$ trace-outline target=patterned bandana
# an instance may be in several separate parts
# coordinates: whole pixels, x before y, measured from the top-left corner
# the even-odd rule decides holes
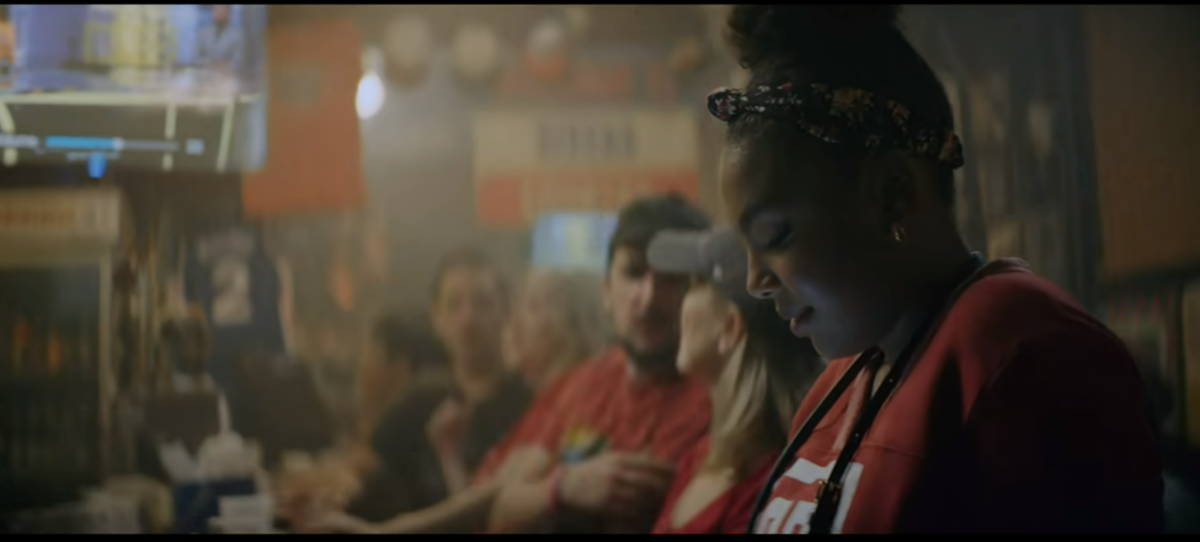
[[[707,98],[710,114],[725,122],[730,122],[746,114],[756,114],[792,120],[808,134],[830,143],[858,140],[868,149],[897,148],[936,160],[952,169],[960,168],[964,163],[962,143],[952,129],[923,127],[911,122],[909,108],[890,100],[877,99],[874,93],[852,88],[831,88],[827,85],[813,84],[803,88],[787,83],[776,87],[759,86],[745,92],[723,87],[712,91]]]

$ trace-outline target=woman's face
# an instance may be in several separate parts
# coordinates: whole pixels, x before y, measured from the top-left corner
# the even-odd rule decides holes
[[[506,346],[509,350],[511,362],[517,365],[516,369],[528,375],[533,376],[549,367],[561,355],[566,347],[567,337],[565,315],[561,309],[561,302],[555,298],[556,290],[549,285],[547,281],[535,277],[526,283],[516,301],[505,337]]]
[[[680,344],[676,360],[677,369],[683,374],[701,379],[707,382],[714,382],[719,378],[728,362],[728,356],[737,340],[739,331],[735,322],[737,307],[708,284],[698,283],[690,288],[684,298],[681,309]]]
[[[899,315],[891,292],[897,291],[888,274],[893,245],[883,197],[867,171],[857,179],[848,178],[819,142],[781,132],[791,127],[780,127],[742,144],[728,145],[723,156],[721,184],[726,215],[738,225],[749,254],[748,290],[757,296],[774,299],[779,316],[791,321],[794,334],[811,338],[817,350],[828,359],[854,355],[876,344],[893,326]]]

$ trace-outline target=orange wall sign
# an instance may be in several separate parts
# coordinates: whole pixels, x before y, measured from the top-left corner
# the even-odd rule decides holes
[[[271,30],[269,38],[270,91],[268,102],[268,152],[265,165],[259,172],[245,174],[243,184],[243,203],[246,215],[259,217],[301,212],[337,210],[361,207],[365,200],[359,126],[355,103],[358,82],[361,76],[361,37],[355,25],[348,21],[287,23]]]
[[[555,211],[597,211],[616,210],[628,200],[647,193],[677,191],[696,199],[699,189],[697,123],[694,113],[684,108],[621,107],[500,109],[477,112],[474,125],[474,159],[477,212],[482,223],[493,225],[524,227],[541,213]]]

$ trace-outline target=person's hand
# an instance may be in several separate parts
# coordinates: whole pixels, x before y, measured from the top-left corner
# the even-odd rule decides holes
[[[514,481],[529,481],[541,477],[547,473],[552,464],[550,454],[543,448],[539,446],[528,446],[513,449],[497,469],[494,478],[503,483]]]
[[[615,518],[641,518],[661,507],[674,475],[674,467],[668,463],[640,454],[607,453],[567,469],[560,485],[560,497],[565,505],[590,513]]]
[[[427,436],[430,442],[440,455],[455,455],[459,452],[466,430],[470,415],[469,408],[457,399],[453,398],[448,398],[438,407],[431,417],[427,425]]]
[[[296,521],[308,516],[319,510],[343,510],[360,490],[361,485],[358,479],[351,471],[331,465],[326,465],[321,468],[289,473],[278,482],[276,494],[277,507],[279,515],[290,521]]]
[[[296,531],[303,533],[376,534],[378,530],[373,524],[339,511],[325,511],[300,519],[296,524]]]

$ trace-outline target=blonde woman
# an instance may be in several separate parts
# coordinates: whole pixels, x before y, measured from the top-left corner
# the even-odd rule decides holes
[[[362,534],[377,533],[467,533],[483,530],[493,499],[504,481],[539,474],[549,467],[550,459],[541,448],[523,446],[539,426],[543,411],[537,406],[546,404],[558,391],[557,382],[577,364],[597,354],[606,344],[608,335],[600,299],[601,279],[585,273],[553,270],[534,270],[528,274],[514,305],[510,320],[505,330],[505,358],[510,370],[520,373],[539,394],[535,403],[502,441],[491,450],[475,473],[469,476],[456,451],[465,412],[449,403],[439,410],[429,428],[429,437],[439,451],[446,480],[467,478],[471,483],[439,504],[374,524],[339,513],[328,514],[307,523],[306,530],[332,531]]]
[[[694,279],[683,301],[677,366],[681,373],[703,381],[712,389],[712,423],[709,434],[678,464],[672,487],[652,533],[658,534],[744,534],[761,482],[786,444],[792,418],[805,393],[824,367],[809,341],[796,338],[774,312],[774,305],[746,294],[746,256],[735,233],[727,230],[708,232],[664,232],[655,237],[648,249],[649,264],[658,271],[691,275]]]

